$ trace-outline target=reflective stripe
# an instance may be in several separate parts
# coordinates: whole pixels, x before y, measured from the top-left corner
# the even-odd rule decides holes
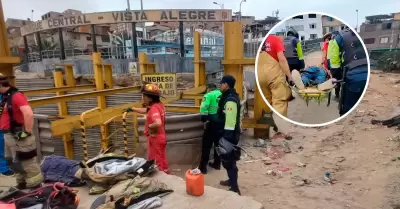
[[[331,67],[336,68],[341,66],[341,59],[342,61],[340,54],[340,49],[338,43],[337,44],[336,40],[331,40],[328,47],[329,48],[328,52],[328,56],[330,60]]]
[[[225,125],[224,129],[226,130],[230,130],[232,131],[236,128],[232,127],[234,128],[230,127],[226,127]]]
[[[236,121],[238,112],[237,108],[237,104],[236,103],[232,101],[228,101],[225,105],[225,125],[225,129],[228,130],[234,130],[235,127],[237,122],[239,122],[240,121]]]
[[[302,47],[301,42],[298,42],[296,48],[296,49],[298,56],[299,60],[303,60],[304,57]]]
[[[331,64],[331,68],[340,68],[342,66],[338,65],[335,65]]]

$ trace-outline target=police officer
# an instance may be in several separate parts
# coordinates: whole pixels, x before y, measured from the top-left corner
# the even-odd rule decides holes
[[[218,154],[220,155],[223,167],[227,170],[227,172],[229,179],[219,183],[224,186],[229,186],[231,191],[238,193],[240,196],[240,192],[238,184],[238,168],[235,162],[240,159],[240,154],[238,154],[240,151],[237,146],[240,138],[240,100],[237,92],[234,87],[236,81],[234,77],[230,75],[226,75],[222,78],[220,87],[222,94],[218,104],[219,108],[218,108],[219,132],[221,135],[217,149]]]
[[[290,27],[283,41],[284,43],[285,50],[284,54],[287,60],[290,70],[291,71],[295,69],[300,71],[301,70],[305,68],[304,57],[301,43],[299,40],[299,36],[298,32],[294,29]]]
[[[32,108],[30,106],[26,97],[14,87],[10,84],[9,79],[13,79],[11,77],[0,75],[0,92],[3,98],[0,104],[1,113],[0,118],[0,130],[4,131],[5,151],[5,157],[9,166],[16,174],[17,187],[18,189],[35,188],[40,187],[43,180],[43,176],[39,165],[37,161],[37,156],[36,139],[32,134],[33,125],[34,121]]]
[[[214,144],[214,162],[209,164],[212,168],[219,170],[221,164],[220,159],[216,152],[215,148],[218,144],[219,136],[215,133],[218,131],[217,126],[217,117],[218,103],[222,93],[217,87],[215,84],[208,84],[207,89],[207,93],[203,97],[203,99],[200,108],[201,119],[204,124],[204,130],[202,142],[202,153],[199,168],[203,174],[207,174],[207,166],[212,145]]]
[[[360,99],[365,88],[368,76],[368,65],[366,53],[360,40],[350,28],[345,27],[333,37],[332,47],[330,51],[328,50],[330,61],[330,65],[332,69],[337,68],[342,70],[342,76],[343,82],[340,93],[339,110],[339,114],[343,115],[349,111],[357,102]],[[331,47],[331,42],[328,46]]]

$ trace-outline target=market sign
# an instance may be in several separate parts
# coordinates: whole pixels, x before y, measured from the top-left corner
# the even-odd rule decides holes
[[[82,14],[80,15],[65,16],[57,18],[43,20],[34,22],[28,25],[21,27],[21,33],[23,36],[45,30],[66,27],[75,27],[96,24],[113,24],[135,22],[174,22],[178,21],[191,22],[215,22],[232,21],[232,10],[192,10],[145,10],[144,11],[138,10],[124,11],[106,12]]]
[[[169,98],[173,97],[173,98],[177,96],[177,86],[176,73],[143,73],[145,74],[141,74],[141,77],[142,81],[149,83],[153,83],[157,85],[161,91],[163,97]]]

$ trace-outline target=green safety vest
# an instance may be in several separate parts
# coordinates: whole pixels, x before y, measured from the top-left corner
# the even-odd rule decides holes
[[[202,115],[206,115],[211,119],[217,119],[218,103],[220,98],[222,94],[220,90],[219,89],[208,92],[204,95],[201,103],[200,110],[200,114]]]

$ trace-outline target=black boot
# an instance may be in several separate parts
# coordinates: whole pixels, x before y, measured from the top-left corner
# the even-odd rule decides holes
[[[198,167],[202,174],[207,174],[207,167],[205,166],[200,166]]]
[[[231,188],[228,190],[236,193],[240,196],[241,196],[241,192],[240,192],[239,188],[233,189],[235,188]]]
[[[220,185],[225,186],[230,186],[229,180],[222,180],[221,182],[220,180]]]

